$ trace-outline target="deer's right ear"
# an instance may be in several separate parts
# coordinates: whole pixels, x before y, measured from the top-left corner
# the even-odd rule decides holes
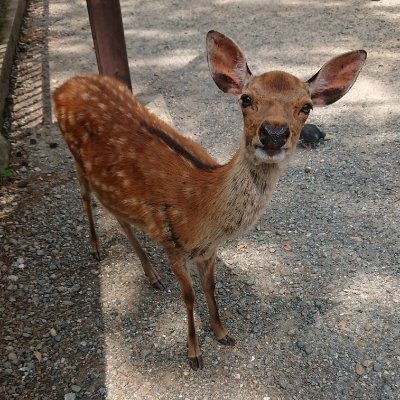
[[[209,69],[213,79],[217,85],[223,92],[234,95],[241,95],[244,86],[250,78],[251,73],[247,65],[246,58],[238,46],[230,39],[224,35],[216,31],[208,31],[206,42],[207,44],[207,53]]]

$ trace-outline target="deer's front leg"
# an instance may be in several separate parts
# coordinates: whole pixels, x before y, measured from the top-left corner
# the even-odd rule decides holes
[[[188,348],[188,355],[190,367],[194,370],[203,369],[203,361],[199,345],[198,338],[195,331],[194,312],[193,314],[195,297],[190,274],[181,260],[170,260],[171,267],[179,283],[185,305],[187,310],[188,332],[187,344]]]
[[[229,336],[220,319],[217,304],[215,298],[215,254],[207,260],[197,262],[197,266],[208,306],[210,318],[210,325],[218,341],[222,344],[231,346],[235,346],[235,339]]]

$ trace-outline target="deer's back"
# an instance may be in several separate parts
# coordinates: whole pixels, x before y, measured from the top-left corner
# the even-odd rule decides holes
[[[202,147],[190,139],[179,134],[171,127],[150,113],[137,101],[123,84],[111,78],[94,76],[72,78],[54,92],[57,119],[65,139],[76,161],[97,197],[111,212],[146,231],[165,247],[183,245],[178,238],[192,237],[196,224],[196,219],[201,219],[201,213],[205,199],[202,198],[200,188],[213,184],[208,178],[219,165]]]

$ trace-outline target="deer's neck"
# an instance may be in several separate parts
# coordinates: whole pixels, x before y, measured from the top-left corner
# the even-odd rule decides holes
[[[270,200],[274,189],[279,178],[282,172],[282,166],[275,164],[264,164],[256,165],[248,159],[242,146],[228,163],[215,171],[219,182],[212,189],[214,193],[210,193],[211,204],[208,208],[210,213],[208,222],[212,225],[214,229],[209,229],[213,234],[216,239],[220,242],[236,236],[250,228],[256,223],[264,211],[267,204]]]

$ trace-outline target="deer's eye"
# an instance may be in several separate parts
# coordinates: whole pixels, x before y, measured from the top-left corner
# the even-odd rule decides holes
[[[307,115],[310,113],[313,108],[312,104],[306,103],[306,105],[305,103],[301,109],[301,112]]]
[[[244,108],[248,107],[252,105],[252,100],[250,96],[245,94],[240,97],[242,107]]]

